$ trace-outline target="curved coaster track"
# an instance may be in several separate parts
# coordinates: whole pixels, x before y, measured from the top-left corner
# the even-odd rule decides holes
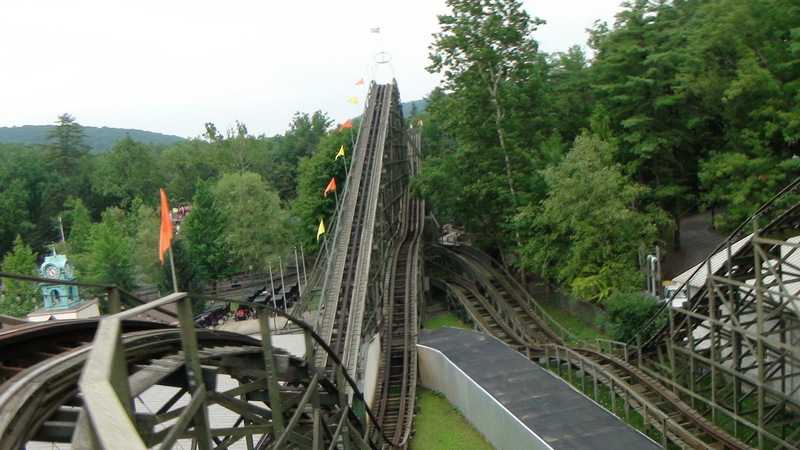
[[[666,447],[695,448],[761,448],[792,449],[800,447],[800,285],[800,213],[799,179],[774,198],[726,241],[714,254],[680,279],[689,297],[682,307],[670,307],[673,299],[668,299],[660,313],[644,326],[635,340],[627,343],[579,339],[557,325],[499,264],[478,250],[465,245],[439,246],[429,252],[426,268],[451,301],[463,306],[477,328],[495,336],[559,375],[599,402],[601,396],[610,401],[610,410],[630,421],[635,414],[643,430]],[[646,331],[660,318],[666,322],[654,336],[647,337]],[[769,224],[760,228],[758,220],[769,220]]]
[[[259,331],[256,338],[212,330],[196,330],[191,311],[192,298],[180,292],[126,311],[90,321],[53,322],[0,332],[0,448],[36,448],[40,442],[79,448],[312,448],[379,448],[408,446],[415,399],[417,311],[423,288],[420,236],[423,228],[424,204],[409,197],[409,177],[419,169],[419,135],[410,135],[404,126],[396,85],[372,85],[360,128],[340,209],[329,227],[330,251],[321,258],[292,313],[298,318],[319,300],[316,328],[259,303],[239,303],[268,311],[258,314]],[[304,335],[306,355],[301,358],[273,348],[268,317],[275,314],[287,317],[287,329]],[[373,364],[380,377],[370,398],[365,398],[362,340],[374,336],[383,355]],[[166,307],[178,308],[179,328],[130,320]],[[119,293],[108,294],[112,311],[120,311]],[[28,281],[44,281],[21,276]]]
[[[344,386],[355,387],[355,381],[346,374],[338,358],[307,324],[285,316],[304,332],[307,347],[316,342],[321,350],[331,353],[335,377],[330,380],[314,369],[312,355],[302,359],[272,347],[268,313],[260,314],[260,339],[235,333],[194,328],[190,299],[181,292],[127,311],[98,319],[29,325],[0,332],[0,346],[4,378],[0,390],[0,448],[37,448],[37,442],[69,444],[74,448],[238,448],[316,448],[348,444],[360,448],[380,448],[385,440],[380,430],[370,437],[365,418],[372,412],[357,413],[349,407]],[[181,327],[129,321],[150,309],[176,303]],[[43,359],[44,348],[51,352]],[[52,345],[52,341],[68,345]]]

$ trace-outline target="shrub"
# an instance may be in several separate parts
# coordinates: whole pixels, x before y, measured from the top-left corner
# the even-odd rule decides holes
[[[603,303],[605,314],[598,318],[601,326],[607,330],[611,338],[618,341],[626,342],[634,339],[636,335],[650,320],[654,316],[659,313],[663,305],[654,299],[642,293],[629,293],[613,292]],[[642,332],[642,339],[648,339],[663,325],[664,321],[663,317],[652,322]]]

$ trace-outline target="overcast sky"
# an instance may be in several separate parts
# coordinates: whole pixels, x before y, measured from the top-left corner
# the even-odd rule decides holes
[[[61,113],[70,113],[84,126],[131,128],[189,137],[201,136],[208,121],[224,132],[240,120],[252,135],[285,133],[295,112],[312,113],[319,110],[339,124],[362,113],[365,87],[355,85],[359,79],[384,83],[397,79],[402,102],[422,99],[440,82],[440,75],[426,73],[431,35],[439,30],[437,15],[447,12],[444,0],[301,0],[285,1],[263,0],[138,0],[30,0],[1,2],[0,8],[0,127],[53,124]],[[562,51],[575,44],[586,45],[586,31],[598,18],[612,23],[622,0],[523,0],[528,13],[548,21],[534,35],[544,52]],[[392,55],[389,64],[376,64],[376,55],[382,52]],[[357,95],[358,105],[346,102]]]

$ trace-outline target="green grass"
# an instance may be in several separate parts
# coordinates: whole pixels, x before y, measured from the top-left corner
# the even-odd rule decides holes
[[[472,327],[461,320],[456,314],[451,312],[452,313],[441,314],[431,317],[427,320],[425,328],[427,329],[434,330],[446,326],[467,329],[471,329]]]
[[[485,449],[489,450],[494,449],[483,437],[463,416],[456,408],[449,404],[443,394],[418,387],[416,404],[420,411],[415,418],[415,435],[411,442],[410,449],[419,450],[433,449],[437,450],[456,449],[473,449],[478,450]]]
[[[540,306],[557,322],[576,336],[580,338],[589,339],[611,339],[606,334],[592,324],[570,314],[566,311],[548,302],[539,302]]]

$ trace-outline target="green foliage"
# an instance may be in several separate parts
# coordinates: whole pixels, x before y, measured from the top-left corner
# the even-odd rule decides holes
[[[727,205],[726,214],[716,216],[717,221],[716,225],[727,231],[731,231],[753,214],[759,206],[765,203],[787,185],[800,175],[800,159],[795,158],[780,160],[771,157],[751,158],[741,153],[714,153],[702,166],[698,175],[705,192],[703,199],[713,205]]]
[[[299,196],[298,187],[300,180],[300,165],[302,160],[310,157],[317,152],[321,143],[326,137],[327,131],[333,121],[321,112],[317,111],[312,115],[296,113],[288,131],[277,143],[275,150],[271,155],[271,169],[264,176],[278,192],[282,201],[288,202]]]
[[[230,258],[240,270],[251,266],[256,270],[263,272],[268,261],[275,259],[285,250],[291,246],[292,238],[288,224],[288,215],[281,209],[278,194],[267,185],[260,175],[248,172],[224,175],[213,188],[214,205],[219,211],[225,225],[224,246],[230,253]]]
[[[205,279],[210,283],[228,277],[232,275],[228,260],[229,255],[224,244],[225,221],[221,211],[217,208],[208,182],[200,182],[197,186],[197,191],[193,200],[192,209],[183,222],[180,232],[187,244],[187,257],[197,269],[200,277]]]
[[[34,282],[21,281],[5,277],[2,281],[3,287],[2,298],[0,302],[0,314],[23,318],[35,309],[37,304],[37,286]],[[14,241],[13,250],[4,257],[2,263],[2,272],[21,275],[39,276],[36,263],[37,255],[23,242],[22,237],[18,235]]]
[[[29,222],[27,206],[29,202],[29,191],[26,186],[24,180],[18,178],[10,181],[8,188],[0,191],[0,252],[6,252],[11,250],[12,236],[16,235],[19,236],[33,228],[33,225]]]
[[[615,290],[635,289],[642,281],[637,265],[639,248],[651,246],[659,241],[659,227],[668,224],[666,214],[654,206],[645,211],[641,198],[647,194],[647,188],[632,182],[621,174],[621,168],[611,161],[612,147],[595,137],[586,135],[577,138],[574,146],[561,163],[550,167],[543,172],[550,196],[540,205],[522,208],[513,225],[524,241],[520,248],[520,266],[570,287],[574,294],[586,300],[602,300]]]
[[[89,250],[92,224],[88,209],[84,205],[82,199],[76,199],[70,196],[65,204],[66,210],[61,213],[62,218],[64,225],[66,237],[71,252],[84,253]]]
[[[328,230],[332,230],[337,198],[341,197],[347,182],[345,166],[349,167],[352,155],[352,149],[349,133],[335,131],[321,139],[315,151],[309,156],[301,159],[299,165],[299,176],[296,199],[292,204],[292,212],[299,220],[298,237],[302,241],[307,254],[313,255],[319,251],[322,241],[318,242],[316,238],[320,219],[324,220]],[[328,193],[327,197],[323,195],[324,191],[333,177],[336,181],[337,191]],[[335,159],[336,155],[343,146],[346,156]]]
[[[517,1],[447,0],[452,13],[438,16],[442,31],[435,33],[430,55],[432,63],[427,69],[433,73],[444,73],[444,89],[451,92],[464,115],[450,122],[461,124],[452,128],[463,147],[480,149],[485,153],[495,152],[502,161],[501,171],[513,205],[517,204],[517,185],[524,159],[518,153],[531,130],[530,111],[538,111],[531,102],[541,92],[539,67],[543,61],[538,52],[538,43],[531,37],[534,30],[544,22],[537,18],[532,19]],[[533,127],[534,134],[538,127]]]
[[[547,87],[550,92],[550,107],[555,117],[555,125],[565,140],[570,141],[579,135],[584,129],[588,129],[594,103],[592,86],[589,78],[590,74],[589,63],[586,56],[579,46],[575,45],[564,52],[557,53],[551,57],[551,66],[548,77]]]
[[[665,316],[662,316],[642,331],[642,327],[662,309],[663,304],[650,297],[640,293],[627,293],[615,292],[604,300],[605,314],[599,318],[599,325],[608,331],[611,339],[623,342],[630,342],[641,330],[643,341],[650,337],[664,325]]]
[[[122,225],[123,211],[116,209],[109,209],[103,215],[103,221],[92,227],[88,253],[85,255],[86,271],[86,279],[91,282],[107,284],[114,284],[129,292],[135,288],[135,281],[133,261],[130,256],[132,243],[130,237],[126,236]]]
[[[153,147],[133,140],[130,136],[126,135],[122,140],[118,141],[111,151],[98,157],[98,170],[92,174],[92,190],[102,196],[114,199],[119,207],[129,208],[135,198],[140,198],[149,203],[155,203],[158,199],[158,191],[154,186],[162,186],[165,178],[156,163],[156,155]]]

